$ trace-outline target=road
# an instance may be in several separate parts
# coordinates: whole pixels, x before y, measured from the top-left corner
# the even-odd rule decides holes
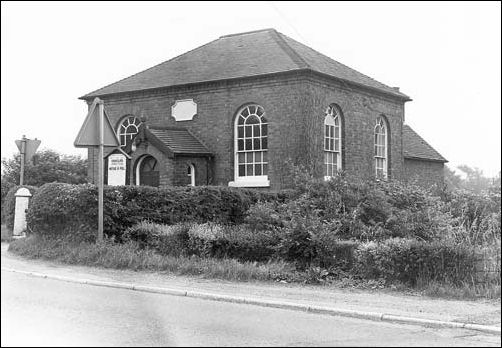
[[[500,346],[500,336],[487,335],[465,330],[439,329],[305,313],[301,312],[157,294],[71,283],[1,271],[1,346],[251,346],[480,346]]]

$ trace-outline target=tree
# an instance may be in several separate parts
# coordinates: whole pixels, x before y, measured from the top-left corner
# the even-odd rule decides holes
[[[24,181],[24,185],[40,186],[46,183],[55,182],[59,182],[75,184],[87,183],[87,160],[83,159],[79,156],[68,155],[64,155],[49,149],[45,149],[40,151],[33,157],[33,161],[28,161],[25,166]],[[11,187],[19,184],[20,176],[20,155],[16,154],[10,159],[1,159],[3,169],[2,178],[2,196],[4,188]]]

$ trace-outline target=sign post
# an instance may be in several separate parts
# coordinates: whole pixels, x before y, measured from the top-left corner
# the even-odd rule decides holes
[[[26,161],[28,161],[32,158],[35,153],[41,142],[35,138],[35,140],[27,139],[24,134],[21,140],[16,140],[15,142],[18,147],[20,151],[20,185],[23,185],[24,181],[24,174]]]
[[[98,148],[98,222],[98,228],[97,241],[103,241],[103,205],[104,169],[104,147],[120,147],[120,142],[116,134],[104,109],[104,102],[96,97],[90,107],[89,112],[75,140],[74,145],[76,147]]]

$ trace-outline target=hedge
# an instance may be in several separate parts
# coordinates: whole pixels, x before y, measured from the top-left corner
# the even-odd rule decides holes
[[[38,187],[27,185],[16,185],[11,188],[6,195],[2,207],[2,222],[6,224],[7,228],[11,230],[13,229],[14,222],[15,206],[15,194],[19,188],[27,188],[33,196],[38,189]],[[31,205],[31,199],[30,201],[30,207]]]
[[[427,281],[431,280],[456,284],[460,284],[464,282],[474,283],[476,256],[474,247],[455,244],[444,241],[426,242],[409,239],[394,238],[381,242],[369,242],[361,244],[355,251],[355,260],[354,271],[364,278],[371,279],[383,278],[388,281],[399,281],[414,285],[420,280]]]
[[[288,197],[287,193],[274,193],[245,189],[218,186],[157,188],[145,186],[105,186],[104,191],[104,230],[106,235],[113,236],[119,240],[126,229],[141,221],[145,220],[156,223],[169,225],[187,221],[196,223],[215,222],[226,224],[239,223],[243,221],[245,213],[250,206],[258,201],[277,200],[284,200]],[[97,227],[97,186],[90,184],[75,185],[59,183],[44,184],[33,197],[27,216],[27,223],[29,228],[37,233],[47,235],[60,235],[70,234],[81,239],[90,240],[94,238]]]

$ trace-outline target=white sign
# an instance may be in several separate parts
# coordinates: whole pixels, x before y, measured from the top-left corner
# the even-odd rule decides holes
[[[108,157],[108,185],[125,185],[126,181],[126,157],[121,154],[113,154]]]
[[[178,121],[184,121],[191,120],[196,115],[197,111],[197,104],[191,99],[184,100],[176,100],[172,108],[171,112],[173,117]]]

